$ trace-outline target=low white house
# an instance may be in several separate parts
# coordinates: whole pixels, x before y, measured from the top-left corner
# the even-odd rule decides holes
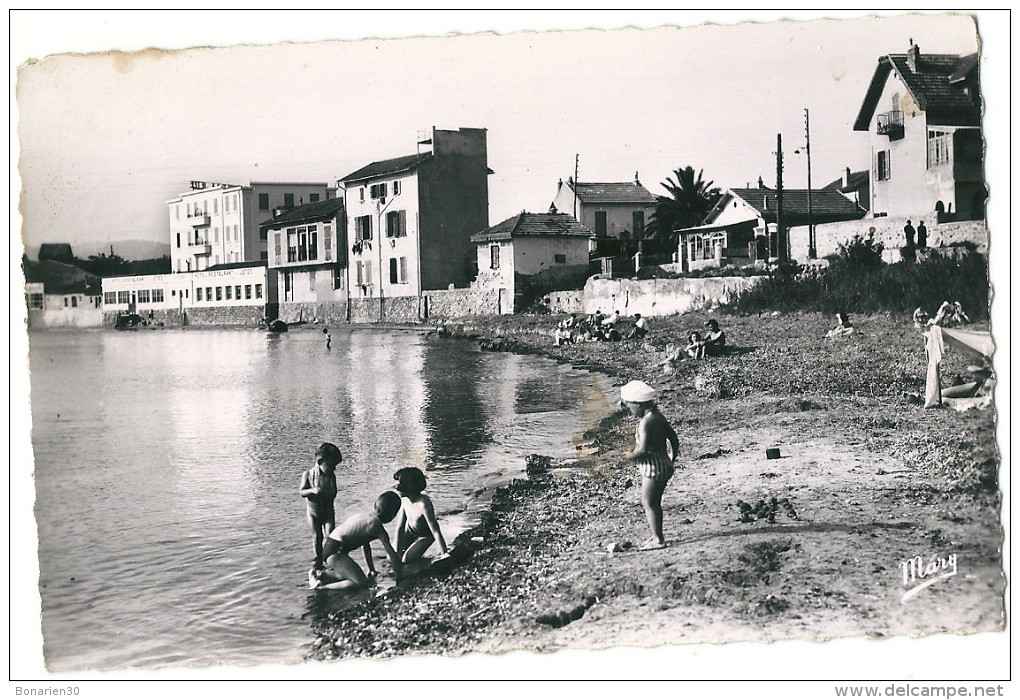
[[[478,275],[475,282],[476,287],[505,290],[505,294],[514,299],[514,304],[499,304],[504,313],[512,313],[525,293],[583,287],[588,276],[589,245],[594,233],[569,215],[553,211],[542,214],[523,212],[471,236],[477,248]]]

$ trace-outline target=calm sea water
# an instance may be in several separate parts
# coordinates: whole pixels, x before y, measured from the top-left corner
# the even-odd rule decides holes
[[[317,620],[349,600],[341,593],[308,591],[306,576],[313,553],[298,487],[302,471],[312,465],[315,445],[334,441],[345,454],[338,472],[337,516],[369,507],[377,494],[393,485],[392,473],[402,465],[423,467],[448,541],[473,524],[486,496],[480,490],[523,474],[523,456],[533,452],[573,459],[578,436],[609,412],[606,380],[538,358],[478,351],[472,342],[432,339],[413,332],[333,329],[331,350],[318,330],[306,328],[278,336],[250,330],[53,332],[33,333],[29,343],[44,655],[51,670],[66,670],[301,661]]]

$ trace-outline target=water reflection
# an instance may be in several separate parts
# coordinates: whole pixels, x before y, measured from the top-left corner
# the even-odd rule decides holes
[[[566,458],[574,453],[570,442],[585,429],[578,396],[592,391],[592,377],[533,357],[479,352],[471,342],[437,341],[404,332],[333,330],[332,348],[327,350],[321,333],[308,329],[277,336],[249,330],[143,331],[132,333],[38,333],[31,336],[32,403],[45,657],[54,670],[146,665],[274,662],[300,659],[310,639],[309,628],[338,607],[360,598],[337,592],[308,592],[306,576],[313,552],[298,488],[301,472],[311,466],[316,445],[327,440],[340,446],[345,459],[338,471],[338,517],[370,506],[378,493],[392,486],[392,473],[402,465],[423,467],[448,541],[472,524],[471,498],[479,488],[523,471],[523,455],[536,451]],[[393,585],[388,563],[380,561],[379,595]]]

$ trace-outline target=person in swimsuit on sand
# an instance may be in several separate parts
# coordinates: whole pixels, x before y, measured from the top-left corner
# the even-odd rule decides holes
[[[630,456],[638,466],[642,479],[641,500],[652,536],[640,549],[658,549],[666,546],[663,530],[663,516],[661,501],[665,487],[674,472],[674,461],[679,451],[679,442],[675,431],[654,405],[655,391],[642,381],[632,381],[621,388],[621,399],[634,417],[638,418],[635,450]],[[672,451],[672,457],[667,448],[667,441]]]
[[[323,561],[323,541],[335,527],[334,500],[337,494],[335,468],[342,460],[342,454],[338,447],[331,443],[323,443],[315,450],[316,466],[303,473],[299,489],[299,495],[306,499],[306,516],[314,537],[313,545],[315,558],[312,566],[316,569],[321,569]]]
[[[309,572],[309,581],[312,588],[350,589],[367,587],[376,571],[372,555],[371,541],[379,540],[391,561],[395,575],[399,576],[402,569],[401,561],[392,546],[384,526],[395,518],[401,507],[400,495],[393,491],[386,491],[376,499],[373,511],[355,514],[344,521],[331,532],[324,545],[323,552],[327,569]],[[351,557],[350,553],[362,547],[368,571],[368,576]]]
[[[436,518],[433,504],[429,496],[422,493],[427,485],[424,473],[417,467],[399,469],[393,476],[397,482],[396,491],[400,494],[402,507],[397,520],[397,552],[405,563],[420,559],[434,542],[438,542],[442,555],[448,554],[448,548]]]

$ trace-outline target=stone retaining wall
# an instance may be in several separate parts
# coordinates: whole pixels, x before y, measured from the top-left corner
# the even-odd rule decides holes
[[[840,244],[844,244],[857,234],[867,236],[870,229],[874,228],[874,239],[884,246],[883,258],[888,262],[897,262],[901,259],[900,248],[907,243],[903,230],[908,218],[916,230],[918,222],[923,220],[927,229],[927,245],[931,248],[958,246],[963,243],[973,243],[979,253],[987,253],[989,245],[989,231],[985,220],[936,223],[934,213],[928,215],[875,218],[815,225],[817,257],[821,258],[837,253]],[[808,261],[808,226],[790,228],[791,257],[801,263]]]

